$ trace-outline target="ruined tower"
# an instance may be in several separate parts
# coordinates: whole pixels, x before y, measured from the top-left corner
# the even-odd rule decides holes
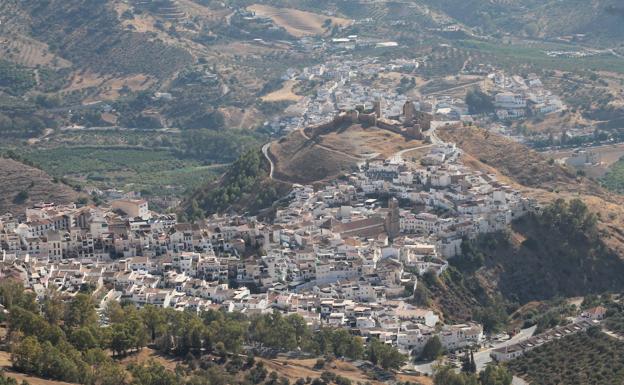
[[[382,100],[380,99],[378,99],[373,102],[373,108],[376,118],[378,119],[382,117]]]
[[[388,236],[391,240],[395,238],[399,235],[400,231],[400,222],[399,203],[396,198],[392,197],[388,202],[388,212],[385,221],[385,229]]]
[[[403,107],[403,110],[404,124],[407,125],[411,124],[415,117],[416,113],[416,109],[414,103],[410,101],[406,101]]]

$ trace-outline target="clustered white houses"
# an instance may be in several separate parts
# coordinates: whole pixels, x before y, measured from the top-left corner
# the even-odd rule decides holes
[[[435,245],[433,252],[429,251],[423,256],[450,258],[460,253],[462,239],[473,238],[477,235],[506,229],[511,221],[539,208],[536,201],[522,196],[519,191],[498,181],[495,175],[477,172],[463,165],[460,160],[461,151],[452,144],[431,145],[429,153],[420,159],[420,164],[395,158],[388,160],[368,162],[362,173],[352,175],[349,182],[367,194],[388,194],[406,202],[418,209],[400,210],[399,221],[401,233],[416,238],[416,244],[422,243]],[[432,258],[414,258],[410,262],[420,261]]]
[[[410,73],[420,65],[417,60],[397,59],[382,62],[375,58],[347,59],[341,56],[331,58],[323,63],[300,70],[288,69],[283,76],[282,80],[314,80],[320,84],[313,95],[304,97],[296,103],[288,107],[283,115],[268,123],[274,132],[290,132],[308,126],[329,122],[339,111],[348,110],[356,106],[362,106],[368,109],[377,101],[381,101],[381,112],[383,116],[392,117],[402,115],[403,107],[408,98],[404,93],[397,92],[396,85],[392,82],[386,85],[379,84],[374,87],[364,85],[361,81],[362,77],[372,77],[387,72]],[[417,111],[421,106],[417,102]]]
[[[323,199],[337,203],[342,199],[338,193],[328,196],[332,188],[317,192],[302,186],[293,191],[294,202],[302,202],[317,196],[317,217],[311,212],[292,216],[295,204],[279,212],[274,224],[260,223],[253,218],[233,217],[216,217],[194,224],[178,223],[175,216],[143,211],[144,200],[128,200],[106,207],[42,204],[27,210],[23,220],[5,214],[0,220],[1,260],[0,278],[13,277],[20,279],[42,299],[52,289],[69,297],[86,288],[93,290],[103,310],[109,301],[127,300],[139,306],[149,305],[198,312],[209,309],[221,309],[249,314],[277,311],[300,314],[310,326],[317,327],[322,325],[348,328],[364,337],[377,337],[407,353],[417,352],[433,336],[438,334],[449,349],[480,343],[483,329],[478,325],[448,325],[437,331],[438,317],[433,311],[411,305],[403,298],[412,292],[417,277],[405,272],[403,261],[389,242],[385,230],[387,221],[375,204],[368,208],[371,218],[365,218],[353,208],[324,206]],[[435,247],[406,240],[400,246],[406,248],[405,258],[435,254]],[[478,332],[479,338],[452,332],[467,327]],[[342,221],[326,215],[341,212]],[[356,190],[346,188],[345,197]],[[249,250],[264,252],[258,255]],[[231,288],[232,281],[239,288]]]
[[[388,117],[399,116],[406,101],[411,100],[406,94],[406,89],[402,89],[395,82],[376,82],[373,86],[361,80],[373,78],[385,73],[409,74],[419,67],[419,61],[399,59],[384,61],[372,58],[357,59],[341,57],[330,57],[325,63],[297,70],[290,68],[282,75],[282,80],[301,81],[314,81],[318,85],[313,94],[302,98],[287,108],[284,114],[267,123],[273,131],[287,133],[305,127],[329,122],[338,112],[348,110],[357,105],[369,110],[380,101],[381,115]],[[526,78],[518,75],[508,75],[501,71],[495,71],[486,76],[491,80],[492,86],[490,91],[494,98],[494,105],[497,118],[502,121],[519,120],[532,116],[543,115],[563,111],[567,108],[558,96],[546,89],[537,75],[529,74]],[[413,101],[417,110],[434,114],[438,120],[472,122],[473,118],[470,114],[464,99],[449,95],[440,94],[435,96],[430,95],[421,100]],[[407,81],[408,77],[404,77],[402,81]]]
[[[448,266],[447,259],[459,253],[463,239],[503,229],[515,218],[537,208],[535,203],[497,181],[495,177],[470,170],[461,164],[461,152],[452,144],[428,145],[428,153],[418,162],[404,160],[397,156],[385,161],[370,161],[348,177],[316,190],[311,186],[294,185],[288,205],[278,210],[270,223],[244,216],[215,216],[193,223],[178,223],[175,215],[151,212],[143,199],[114,200],[109,207],[41,204],[27,210],[23,219],[7,215],[0,217],[1,277],[8,275],[19,277],[41,298],[51,289],[70,296],[87,287],[94,291],[103,310],[109,301],[127,300],[139,306],[150,305],[197,312],[213,308],[250,314],[277,311],[300,314],[312,327],[322,325],[347,328],[365,338],[376,337],[406,353],[417,354],[430,338],[437,335],[446,349],[453,350],[481,344],[484,330],[479,324],[442,325],[435,311],[410,304],[419,276],[428,272],[442,274]]]
[[[555,95],[550,91],[545,89],[541,81],[536,74],[530,74],[525,78],[517,75],[509,76],[502,72],[498,72],[490,75],[496,88],[496,93],[494,97],[494,104],[498,118],[502,120],[509,120],[522,119],[528,116],[533,115],[547,114],[561,111],[567,109],[559,97]]]

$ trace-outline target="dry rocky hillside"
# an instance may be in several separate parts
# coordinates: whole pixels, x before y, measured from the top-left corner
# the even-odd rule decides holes
[[[37,203],[43,201],[50,201],[60,204],[64,204],[74,202],[80,195],[70,187],[60,182],[56,182],[47,174],[41,170],[7,158],[0,158],[0,199],[0,213],[4,213],[9,212],[14,214],[23,214],[26,207],[32,206],[33,203]]]
[[[379,157],[385,159],[402,150],[422,146],[423,142],[415,140],[409,140],[399,134],[375,127],[364,127],[359,124],[341,126],[319,135],[314,135],[301,131],[296,131],[274,143],[270,147],[270,152],[275,164],[274,176],[279,179],[296,183],[310,183],[322,181],[337,177],[341,174],[348,173],[360,163],[364,163],[368,159]]]
[[[335,152],[331,151],[326,148],[319,145],[313,140],[305,138],[300,131],[297,131],[271,145],[269,150],[275,165],[274,177],[281,180],[299,183],[308,183],[322,180],[327,178],[334,177],[344,172],[348,172],[351,168],[356,166],[358,159],[345,153]]]
[[[592,179],[577,176],[574,172],[566,168],[552,163],[549,158],[518,143],[501,136],[476,127],[462,127],[458,128],[446,128],[437,132],[441,139],[454,142],[466,152],[466,161],[473,167],[498,174],[502,180],[514,185],[544,204],[549,203],[558,198],[570,199],[579,196],[592,211],[599,215],[599,225],[604,231],[604,242],[620,255],[624,257],[624,201],[621,196],[607,191]]]

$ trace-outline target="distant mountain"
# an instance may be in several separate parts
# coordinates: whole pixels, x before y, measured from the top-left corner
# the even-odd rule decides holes
[[[4,31],[19,30],[47,44],[52,50],[78,67],[98,73],[131,74],[142,73],[159,77],[166,77],[190,62],[193,58],[187,51],[163,42],[148,33],[125,28],[119,18],[111,1],[57,0],[26,2],[9,0],[1,6],[6,13]]]
[[[624,4],[618,0],[547,0],[543,1],[529,0],[420,0],[430,7],[443,12],[468,26],[481,28],[483,31],[491,33],[497,31],[508,33],[517,37],[525,36],[551,38],[575,34],[585,34],[587,39],[594,41],[601,41],[607,43],[618,43],[624,36]]]

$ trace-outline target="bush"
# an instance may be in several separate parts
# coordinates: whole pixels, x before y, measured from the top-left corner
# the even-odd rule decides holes
[[[14,197],[13,202],[15,204],[20,204],[25,203],[29,196],[27,191],[23,190],[22,190]]]

